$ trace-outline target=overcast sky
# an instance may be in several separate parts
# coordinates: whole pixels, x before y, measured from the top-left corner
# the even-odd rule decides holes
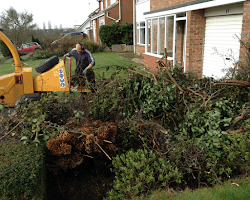
[[[97,0],[76,0],[72,1],[68,0],[67,1],[57,0],[43,0],[39,1],[29,0],[1,0],[0,7],[0,16],[4,10],[8,10],[11,6],[18,12],[22,12],[26,11],[33,14],[33,22],[37,24],[39,28],[43,28],[43,23],[45,23],[47,29],[48,27],[48,21],[50,21],[53,29],[56,25],[59,29],[61,24],[63,28],[74,28],[74,25],[80,25],[87,19],[88,15],[98,8],[98,4]]]

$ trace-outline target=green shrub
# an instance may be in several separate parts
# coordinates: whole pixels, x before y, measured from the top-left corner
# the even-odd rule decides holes
[[[54,55],[56,55],[59,57],[60,57],[67,53],[74,48],[77,42],[82,42],[86,49],[93,53],[103,51],[104,47],[104,46],[98,44],[86,39],[81,38],[83,37],[79,37],[71,38],[67,37],[63,39],[58,41],[56,44],[51,44],[51,41],[49,40],[44,40],[43,46],[43,50],[38,50],[33,52],[29,54],[29,59],[34,60],[48,58]]]
[[[62,56],[67,53],[74,48],[75,48],[77,42],[81,42],[85,47],[87,49],[92,53],[98,52],[102,49],[99,44],[95,43],[91,41],[81,37],[82,36],[78,36],[78,37],[71,38],[67,37],[63,38],[64,39],[57,41],[59,42],[54,45],[51,45],[49,48],[50,53],[54,55],[61,56]]]
[[[34,51],[28,54],[28,59],[32,60],[36,60],[41,59],[49,58],[53,55],[47,50],[36,50],[38,51]]]
[[[140,128],[140,123],[132,119],[127,119],[118,123],[118,128],[117,132],[118,132],[116,139],[116,144],[115,144],[117,148],[117,152],[119,155],[123,153],[125,153],[131,149],[136,150],[143,148],[143,144],[141,138],[139,137],[145,138],[143,131]]]
[[[99,34],[101,40],[103,44],[110,46],[114,44],[121,44],[123,43],[129,45],[133,44],[133,25],[130,23],[125,23],[124,25],[120,25],[116,23],[112,23],[111,25],[103,25],[100,27]]]
[[[133,25],[132,23],[128,23],[126,22],[124,26],[123,24],[121,28],[122,36],[122,43],[128,45],[132,45],[133,43]]]
[[[113,117],[119,115],[121,108],[121,89],[119,86],[119,80],[115,80],[112,85],[108,84],[103,86],[101,90],[96,93],[90,102],[90,115],[94,117],[95,119],[99,119],[104,121],[109,120]]]
[[[180,183],[182,176],[176,167],[172,167],[171,163],[167,160],[162,158],[157,157],[152,151],[150,151],[139,149],[136,153],[132,150],[128,151],[126,154],[118,155],[113,159],[112,163],[114,168],[112,170],[115,174],[114,186],[112,190],[108,193],[111,199],[130,199],[141,194],[150,192],[155,189],[168,186],[173,182]]]
[[[236,134],[238,133],[233,133],[230,135],[228,135],[228,139],[223,145],[223,156],[226,160],[225,163],[228,169],[229,167],[233,172],[240,173],[248,175],[250,174],[250,133],[248,132],[244,132],[246,133],[242,133]]]
[[[70,117],[73,112],[68,106],[72,99],[65,98],[60,101],[55,98],[54,93],[42,93],[40,101],[31,101],[27,98],[23,100],[21,98],[19,106],[17,104],[17,112],[18,116],[22,117],[26,117],[25,122],[18,127],[21,131],[21,136],[27,140],[27,142],[34,140],[39,143],[43,141],[47,141],[53,132],[48,133],[44,126],[44,121],[49,121],[52,123],[56,123],[62,125],[66,123],[68,118]]]
[[[0,49],[4,57],[7,57],[12,56],[12,55],[9,49],[5,43],[1,40],[0,41]]]
[[[45,159],[44,154],[42,149],[37,147],[34,145],[24,145],[21,143],[0,143],[0,166],[1,170],[0,177],[0,193],[1,199],[31,199],[31,197],[35,197],[38,199],[45,199]]]

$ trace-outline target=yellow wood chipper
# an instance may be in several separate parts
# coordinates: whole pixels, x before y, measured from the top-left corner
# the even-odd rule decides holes
[[[33,98],[31,97],[36,97],[42,92],[48,92],[63,91],[67,93],[76,92],[91,92],[91,90],[78,87],[71,88],[71,60],[69,59],[70,68],[69,71],[69,79],[67,76],[65,66],[65,60],[59,60],[57,56],[53,56],[47,60],[40,64],[35,67],[36,71],[41,74],[35,77],[32,76],[32,67],[23,67],[24,64],[21,61],[18,53],[16,49],[10,40],[2,32],[0,29],[0,39],[6,44],[10,51],[14,59],[14,63],[13,65],[15,68],[14,73],[9,74],[0,76],[0,104],[6,107],[13,107],[19,98],[23,96]]]

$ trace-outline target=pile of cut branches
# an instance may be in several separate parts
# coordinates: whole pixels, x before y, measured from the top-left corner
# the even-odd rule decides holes
[[[125,93],[126,101],[125,105],[130,106],[129,111],[133,110],[132,114],[140,111],[144,117],[153,118],[155,119],[160,118],[163,124],[168,124],[167,128],[171,127],[170,123],[174,124],[173,131],[181,132],[179,124],[186,120],[194,108],[203,113],[207,111],[212,111],[214,108],[223,109],[222,117],[233,118],[230,121],[231,126],[226,130],[229,134],[233,131],[239,132],[247,129],[235,125],[241,124],[239,122],[249,118],[250,111],[248,108],[248,97],[250,82],[244,81],[226,80],[224,84],[220,79],[216,81],[212,78],[208,78],[198,79],[198,77],[192,73],[183,73],[182,68],[173,67],[163,62],[163,60],[157,60],[158,68],[154,70],[152,69],[146,69],[151,75],[145,75],[129,69],[130,72],[135,73],[139,76],[143,77],[143,79],[137,78],[131,78],[131,86],[124,89],[126,91],[131,90],[133,91]],[[152,102],[150,106],[147,102]],[[125,107],[125,112],[129,109]],[[136,85],[135,89],[131,88]],[[228,110],[224,110],[227,106]],[[238,128],[237,131],[233,129]]]

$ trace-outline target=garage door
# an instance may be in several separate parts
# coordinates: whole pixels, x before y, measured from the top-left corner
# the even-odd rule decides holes
[[[240,38],[241,31],[242,27],[242,14],[238,15],[232,15],[224,16],[208,17],[206,18],[205,39],[204,47],[203,66],[203,76],[213,77],[216,78],[221,78],[226,74],[221,70],[231,67],[233,67],[233,63],[239,59],[240,42],[239,41],[235,34]]]

